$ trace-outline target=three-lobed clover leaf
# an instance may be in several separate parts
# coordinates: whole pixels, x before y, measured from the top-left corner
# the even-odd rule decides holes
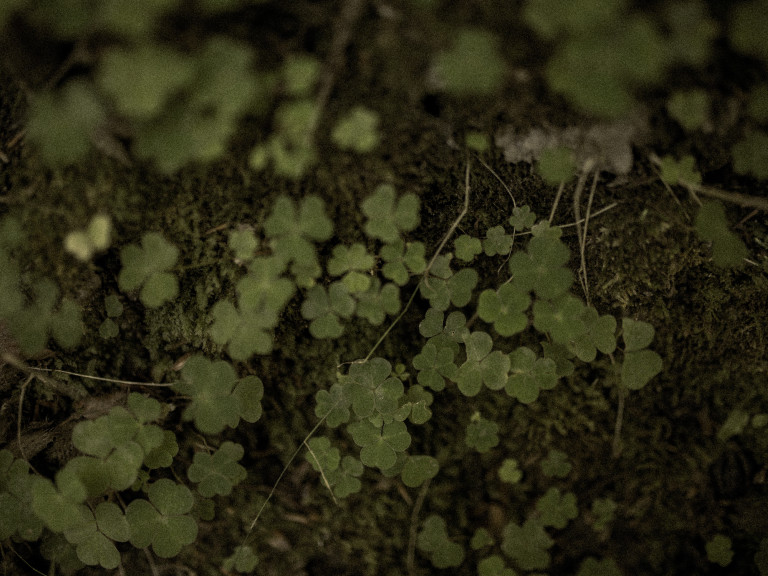
[[[481,240],[470,236],[466,234],[463,234],[455,239],[455,255],[460,261],[469,262],[475,258],[479,254],[483,251]]]
[[[492,323],[497,333],[502,336],[511,336],[524,330],[528,323],[528,317],[525,313],[530,304],[530,297],[527,291],[520,289],[518,285],[509,283],[503,285],[496,291],[489,289],[483,291],[480,295],[477,308],[478,316],[486,322]]]
[[[417,384],[410,387],[405,397],[405,402],[403,406],[409,407],[410,411],[408,417],[412,423],[419,425],[424,423],[431,418],[432,412],[429,407],[433,401],[433,396],[429,391],[425,390],[422,386]]]
[[[462,546],[450,540],[447,532],[445,520],[440,516],[433,514],[425,519],[422,529],[419,533],[417,539],[417,547],[428,554],[434,566],[439,569],[459,566],[464,560],[465,556],[465,552]]]
[[[423,386],[430,388],[435,391],[441,391],[445,386],[445,378],[455,379],[458,368],[454,362],[454,352],[452,348],[445,346],[438,348],[436,344],[432,342],[427,342],[420,353],[415,356],[412,361],[414,367],[418,372],[417,381]]]
[[[242,445],[225,440],[213,454],[198,451],[194,456],[193,461],[187,472],[189,480],[198,484],[197,490],[203,497],[208,498],[218,495],[226,496],[230,494],[233,487],[246,478],[246,469],[237,462],[245,455]]]
[[[618,506],[616,502],[609,498],[602,499],[598,498],[593,501],[591,507],[591,511],[594,518],[592,529],[598,532],[605,532],[614,518],[614,514]]]
[[[365,232],[369,237],[379,239],[388,244],[394,243],[399,239],[402,232],[408,232],[414,230],[419,225],[419,199],[415,194],[407,193],[397,198],[395,188],[390,184],[381,184],[376,189],[373,194],[364,200],[361,207],[368,220],[365,225]]]
[[[575,494],[571,492],[562,495],[560,491],[557,487],[551,487],[537,502],[536,509],[539,513],[539,521],[544,526],[551,526],[558,529],[564,529],[569,521],[578,517],[578,511]]]
[[[458,369],[453,379],[457,384],[461,392],[466,396],[474,396],[479,393],[484,382],[489,389],[498,390],[505,386],[510,365],[510,358],[499,351],[492,351],[493,342],[490,336],[486,332],[476,331],[466,336],[464,340],[466,355],[466,360]]]
[[[533,290],[540,299],[553,299],[565,293],[570,287],[573,281],[573,276],[570,270],[564,266],[570,256],[567,246],[552,234],[542,234],[531,239],[525,252],[520,251],[512,255],[509,261],[509,269],[513,277],[514,284],[522,290],[527,291]]]
[[[142,235],[141,246],[129,245],[123,248],[121,252],[121,259],[123,266],[118,277],[119,286],[122,290],[131,291],[141,287],[140,296],[141,301],[148,307],[157,307],[177,296],[178,292],[178,282],[175,276],[168,270],[176,264],[179,252],[177,248],[165,240],[161,233],[149,232]]]
[[[131,501],[126,508],[125,516],[130,528],[130,541],[136,548],[145,548],[151,545],[154,552],[159,558],[170,558],[177,555],[182,547],[195,541],[198,530],[197,523],[189,514],[194,504],[194,497],[188,488],[169,479],[161,479],[149,485],[147,490],[148,500],[138,499]]]
[[[404,393],[404,387],[401,380],[392,376],[391,364],[383,358],[376,357],[365,362],[352,364],[347,375],[342,377],[344,396],[350,399],[352,407],[357,417],[362,418],[368,418],[375,415],[387,422],[391,421],[399,407],[399,401]]]
[[[546,184],[554,186],[570,180],[576,172],[576,164],[574,152],[570,148],[563,146],[549,147],[542,150],[537,160],[536,169]]]
[[[524,570],[544,570],[550,565],[550,556],[547,550],[555,543],[548,535],[538,520],[530,518],[521,526],[513,522],[508,523],[503,530],[503,540],[501,546],[502,551],[516,562],[519,567]]]
[[[35,355],[44,349],[50,335],[63,347],[72,348],[78,343],[83,332],[83,328],[80,307],[69,298],[62,298],[57,308],[56,304],[59,299],[59,289],[51,280],[43,279],[34,283],[33,288],[34,298],[28,306],[23,306],[23,297],[18,288],[18,269],[15,262],[4,257],[4,251],[0,250],[0,266],[2,270],[0,288],[5,288],[0,306],[4,322],[18,344],[27,355]],[[6,274],[12,277],[5,279]]]
[[[273,348],[273,337],[270,331],[277,323],[277,314],[267,308],[259,311],[238,309],[228,300],[223,300],[216,303],[211,312],[214,321],[209,332],[212,340],[217,344],[227,347],[228,354],[235,360],[244,361],[254,354],[268,354]]]
[[[705,547],[707,558],[709,561],[717,564],[722,567],[728,566],[732,561],[734,554],[732,547],[732,542],[730,538],[722,534],[715,534],[712,539],[706,542]]]
[[[39,539],[43,530],[43,521],[32,510],[32,497],[31,482],[34,477],[30,475],[30,466],[25,460],[15,459],[12,453],[7,449],[1,449],[0,454],[0,508],[3,512],[0,516],[0,542],[15,537],[28,541],[34,541]]]
[[[513,208],[513,214],[508,221],[516,230],[521,231],[529,229],[533,226],[536,220],[536,215],[531,211],[530,207],[526,205],[527,206],[517,207],[517,206]]]
[[[588,306],[583,311],[581,318],[586,329],[584,333],[568,342],[568,350],[574,354],[581,360],[585,362],[592,362],[595,358],[598,350],[605,354],[610,354],[616,349],[616,319],[610,314],[600,316],[595,308]]]
[[[345,498],[354,493],[359,492],[362,486],[361,482],[358,478],[363,474],[364,468],[362,462],[352,456],[347,455],[341,460],[341,464],[329,474],[326,475],[329,483],[332,486],[334,495],[339,498]]]
[[[662,359],[657,353],[646,348],[651,342],[655,332],[653,326],[647,323],[626,318],[622,319],[622,336],[625,343],[625,353],[621,368],[621,383],[631,390],[637,390],[642,388],[654,377],[661,372],[663,365]]]
[[[329,426],[333,428],[349,421],[350,415],[349,407],[351,404],[352,400],[346,396],[343,385],[339,383],[336,383],[331,386],[330,391],[322,390],[318,391],[315,396],[316,407],[315,408],[315,413],[318,418],[324,418]]]
[[[228,236],[228,247],[233,251],[236,260],[243,262],[251,261],[258,246],[258,241],[252,229],[248,228],[238,228],[231,231]]]
[[[470,545],[473,550],[478,550],[485,548],[494,544],[494,540],[492,536],[488,530],[484,526],[476,529],[470,541]]]
[[[505,255],[509,254],[514,241],[512,236],[507,234],[503,226],[499,225],[488,229],[486,233],[486,237],[483,241],[483,250],[486,256]]]
[[[485,453],[499,444],[499,425],[495,422],[485,419],[478,411],[472,415],[471,420],[466,429],[465,444],[481,453]]]
[[[334,471],[338,468],[341,461],[341,457],[339,449],[332,446],[329,438],[323,436],[309,439],[306,443],[308,451],[305,455],[305,460],[310,463],[315,471],[327,474]]]
[[[321,272],[313,242],[327,241],[333,233],[333,224],[325,212],[325,204],[319,197],[312,195],[305,196],[297,207],[294,201],[282,194],[276,201],[270,214],[264,222],[264,231],[271,241],[270,245],[274,253],[287,263],[292,262],[292,271],[299,285],[308,287]]]
[[[533,323],[534,327],[541,332],[548,333],[554,342],[567,345],[576,340],[584,337],[587,330],[585,319],[586,305],[578,298],[570,294],[565,294],[554,300],[535,300],[533,307],[534,318]]]
[[[222,570],[226,572],[237,571],[241,573],[252,573],[258,564],[258,557],[255,553],[250,545],[238,545],[235,549],[232,555],[226,558],[222,564]]]
[[[439,470],[439,462],[433,457],[425,455],[418,455],[416,456],[409,456],[405,462],[401,473],[401,477],[405,485],[409,487],[414,488],[421,486],[424,482],[436,476]]]
[[[498,555],[492,555],[481,560],[478,564],[478,576],[516,576],[516,571],[506,567],[502,557]]]
[[[55,483],[48,479],[36,476],[32,480],[32,508],[36,516],[41,519],[52,532],[62,532],[76,525],[78,520],[79,505],[83,503],[89,495],[86,487],[75,472],[70,467],[64,467],[55,474]]]
[[[400,289],[395,283],[388,283],[383,286],[378,278],[372,278],[368,289],[364,292],[356,294],[357,302],[356,312],[357,316],[365,318],[371,325],[378,326],[383,323],[387,315],[391,316],[396,314],[401,310]]]
[[[301,307],[301,313],[304,318],[311,321],[309,329],[312,336],[319,339],[326,338],[337,338],[342,335],[344,328],[339,319],[348,318],[355,312],[356,304],[345,285],[340,282],[334,282],[326,289],[319,285],[312,286],[307,292]]]
[[[510,362],[510,372],[505,387],[506,393],[526,404],[533,402],[537,399],[541,389],[549,389],[554,388],[558,380],[555,370],[555,362],[548,358],[537,358],[536,353],[526,347],[520,347],[509,354]]]
[[[343,276],[342,281],[350,293],[365,292],[370,287],[372,278],[367,272],[373,267],[375,260],[373,256],[368,253],[364,245],[360,243],[356,243],[350,246],[338,245],[333,249],[332,255],[327,264],[328,273],[332,276]]]
[[[506,70],[506,64],[499,48],[499,39],[488,31],[480,28],[467,27],[459,30],[450,49],[438,54],[434,63],[434,72],[447,92],[457,96],[489,95],[499,89],[503,83]]]
[[[117,504],[110,502],[100,502],[93,511],[85,505],[79,506],[77,521],[73,526],[64,531],[64,535],[68,542],[75,546],[77,556],[85,565],[97,565],[110,570],[118,567],[121,558],[114,542],[125,542],[129,540],[130,534],[129,526],[123,512]]]
[[[729,229],[724,209],[721,203],[714,201],[705,201],[698,211],[695,224],[698,235],[704,240],[712,243],[712,259],[717,266],[738,268],[742,266],[748,254],[746,246],[739,236]]]
[[[429,300],[432,308],[445,312],[452,303],[455,307],[460,308],[468,304],[478,280],[478,273],[473,268],[465,268],[446,278],[430,277],[424,280],[420,285],[421,295]]]
[[[385,278],[392,280],[395,284],[402,286],[406,284],[412,274],[420,274],[426,269],[425,250],[425,245],[421,242],[410,242],[406,243],[403,239],[398,237],[394,242],[385,244],[380,251],[381,258],[384,262],[382,269],[382,273]]]
[[[392,421],[380,427],[372,425],[368,420],[362,420],[346,426],[356,444],[361,447],[360,458],[363,464],[370,467],[375,466],[382,470],[388,469],[395,465],[397,458],[397,453],[405,451],[411,443],[411,438],[404,423],[399,421]]]
[[[504,482],[513,484],[518,482],[522,479],[523,473],[518,464],[517,460],[506,457],[498,471],[499,479]]]
[[[236,427],[241,419],[254,423],[261,415],[260,401],[263,395],[263,384],[260,379],[254,376],[238,379],[234,370],[229,363],[222,361],[212,362],[203,356],[193,356],[187,360],[181,372],[183,378],[173,386],[179,393],[191,396],[191,401],[183,413],[184,420],[194,420],[197,428],[204,434],[218,434],[227,426]]]
[[[556,449],[550,449],[546,458],[541,461],[541,465],[542,473],[548,477],[563,478],[568,475],[572,468],[572,464],[569,461],[566,453]]]
[[[363,106],[354,107],[337,122],[331,134],[332,141],[340,148],[344,150],[352,150],[359,153],[366,153],[372,151],[380,140],[379,129],[379,114]]]

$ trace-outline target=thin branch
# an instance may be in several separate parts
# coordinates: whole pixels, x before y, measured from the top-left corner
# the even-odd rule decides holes
[[[426,268],[424,272],[424,280],[427,281],[430,269],[433,266],[436,259],[468,211],[470,196],[470,188],[469,184],[470,180],[470,164],[468,159],[465,172],[465,194],[463,207],[459,215],[448,230]]]
[[[409,576],[416,576],[415,567],[415,553],[419,515],[421,509],[427,494],[431,479],[427,479],[422,486],[416,501],[412,510],[410,521],[409,540],[407,552],[407,569]]]
[[[548,222],[551,224],[554,218],[555,213],[558,205],[563,193],[565,185],[565,181],[561,181],[554,201],[551,209]]]
[[[334,504],[338,506],[338,501],[337,501],[330,484],[325,475],[321,464],[314,452],[311,448],[306,440],[303,443],[306,447],[312,457],[317,465],[319,471],[325,485],[329,491],[334,502]]]

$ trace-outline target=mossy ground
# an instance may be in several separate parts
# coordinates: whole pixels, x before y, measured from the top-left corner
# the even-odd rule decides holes
[[[714,436],[733,408],[767,413],[768,224],[760,213],[736,227],[755,263],[733,272],[715,267],[691,226],[696,204],[678,189],[679,205],[656,177],[643,154],[670,150],[640,148],[632,174],[620,180],[603,174],[594,199],[597,208],[615,202],[616,208],[592,220],[585,253],[592,304],[601,312],[644,320],[657,327],[654,348],[664,359],[664,372],[626,400],[620,457],[611,454],[617,406],[616,391],[607,385],[608,360],[582,367],[529,407],[487,391],[469,400],[452,388],[435,395],[432,420],[414,430],[413,451],[438,457],[442,469],[429,488],[421,515],[436,512],[448,518],[449,532],[466,545],[474,529],[486,526],[499,541],[505,522],[525,520],[537,498],[553,485],[577,494],[580,516],[556,534],[549,574],[571,574],[586,555],[613,556],[626,574],[725,574],[705,559],[704,543],[718,532],[733,536],[735,557],[727,573],[757,574],[752,558],[768,527],[768,491],[764,483],[768,442],[764,431],[743,433],[727,447]],[[423,81],[431,53],[443,44],[453,22],[495,23],[501,30],[511,17],[494,18],[465,2],[436,23],[426,11],[415,21],[363,19],[326,112],[331,117],[361,101],[381,114],[384,138],[376,152],[362,157],[336,152],[321,140],[320,166],[296,183],[249,171],[238,142],[247,142],[249,126],[239,135],[230,154],[214,166],[190,168],[174,178],[160,177],[144,165],[126,166],[97,154],[81,166],[52,173],[42,169],[22,141],[6,151],[9,161],[0,164],[0,211],[14,210],[31,230],[24,271],[49,275],[83,305],[88,332],[74,354],[55,349],[32,363],[116,378],[153,381],[172,376],[174,363],[187,353],[221,354],[205,336],[207,313],[215,301],[231,293],[238,269],[227,257],[223,225],[261,222],[277,194],[317,194],[326,200],[339,242],[365,241],[359,204],[382,180],[421,197],[421,226],[414,235],[433,250],[462,208],[465,166],[470,162],[471,202],[459,231],[477,236],[508,219],[513,205],[501,179],[520,206],[527,204],[540,216],[548,214],[556,195],[525,164],[509,165],[496,148],[480,156],[495,174],[456,143],[468,127],[492,134],[501,124],[523,128],[579,122],[535,80],[520,81],[494,99],[457,100],[428,88]],[[223,435],[245,445],[248,479],[218,506],[215,520],[201,524],[197,543],[160,567],[184,567],[198,574],[219,574],[219,564],[239,542],[287,460],[316,422],[313,394],[332,385],[337,364],[363,357],[385,329],[353,321],[339,342],[313,341],[296,306],[288,308],[277,332],[275,353],[240,366],[265,381],[264,417]],[[367,470],[361,492],[335,505],[315,472],[299,457],[292,465],[253,532],[262,574],[405,574],[412,506],[419,492]],[[118,343],[98,336],[105,294],[116,291],[120,247],[146,230],[160,230],[181,249],[182,285],[196,288],[147,317],[139,302],[127,300]],[[91,265],[80,264],[60,250],[63,236],[101,209],[113,216],[118,242]],[[38,381],[27,394],[22,413],[23,431],[55,426],[78,414],[83,398],[52,392]],[[378,355],[407,365],[422,345],[416,324],[426,305],[417,298],[412,310],[376,351]],[[746,452],[755,463],[749,477],[727,498],[716,490],[712,472],[725,449]],[[502,425],[502,444],[484,456],[464,447],[464,428],[475,409]],[[23,97],[5,77],[0,104],[0,148],[23,128]],[[612,498],[619,506],[610,532],[599,536],[590,528],[589,505],[595,498]],[[538,464],[552,447],[564,451],[575,467],[563,481],[543,477]],[[22,376],[6,366],[0,372],[4,420],[16,410]],[[288,50],[297,49],[332,20],[314,14],[306,23],[294,13],[298,36],[284,40]],[[507,47],[526,76],[535,78],[540,61],[529,43],[518,39]],[[505,456],[517,458],[525,475],[520,485],[501,484],[495,472]],[[691,145],[681,133],[671,139],[668,124],[658,123],[650,140],[678,150]],[[81,394],[102,398],[119,388],[74,379]],[[188,463],[200,438],[185,427],[179,469]],[[61,463],[49,444],[32,461],[49,473]],[[147,571],[142,552],[126,549],[124,561],[132,573]],[[33,548],[18,544],[15,552],[45,572],[45,565]],[[574,220],[567,191],[554,222],[564,224]],[[485,283],[504,279],[498,264],[480,270]],[[432,573],[429,561],[418,554],[414,575]],[[3,425],[1,441],[12,447],[16,427]],[[472,551],[459,574],[475,574],[475,559]],[[568,239],[576,270],[578,246],[571,227]],[[8,574],[23,568],[5,549]],[[340,447],[356,450],[344,435],[331,432]],[[701,165],[713,164],[720,148],[714,144]],[[731,222],[744,219],[749,211],[730,208]],[[420,28],[441,31],[419,35]]]

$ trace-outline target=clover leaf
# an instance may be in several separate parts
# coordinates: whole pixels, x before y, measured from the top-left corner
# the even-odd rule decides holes
[[[349,407],[352,401],[345,395],[344,388],[340,383],[336,383],[331,386],[330,391],[322,390],[318,391],[315,396],[316,407],[315,408],[315,413],[318,418],[325,418],[328,425],[333,428],[349,421],[350,415]]]
[[[385,278],[392,280],[396,284],[403,287],[408,281],[411,274],[420,274],[426,269],[425,250],[425,245],[421,242],[410,242],[406,243],[403,239],[398,237],[394,242],[385,244],[380,251],[381,258],[385,262],[382,267],[382,273]]]
[[[64,467],[55,474],[55,484],[48,479],[36,476],[32,480],[32,508],[37,517],[41,519],[52,532],[62,532],[77,524],[78,519],[79,505],[85,501],[88,495],[86,487],[71,468]]]
[[[478,550],[485,548],[494,544],[494,540],[492,536],[488,530],[484,526],[476,529],[470,541],[470,545],[473,550]]]
[[[136,548],[145,548],[151,545],[154,552],[159,558],[170,558],[176,556],[183,546],[193,543],[197,537],[198,527],[194,519],[188,514],[194,505],[194,497],[188,488],[169,479],[159,479],[147,487],[148,500],[136,499],[130,502],[126,508],[125,516],[130,527],[130,541]]]
[[[526,205],[518,208],[516,205],[513,209],[513,214],[508,221],[517,231],[523,231],[531,228],[534,224],[536,220],[536,215],[531,210],[529,206]]]
[[[695,185],[701,183],[701,173],[696,169],[694,156],[690,155],[686,155],[678,161],[673,157],[668,155],[661,158],[659,167],[660,175],[663,182],[670,186],[682,185],[687,186]]]
[[[93,217],[85,230],[78,230],[70,232],[66,237],[64,242],[65,250],[73,255],[78,259],[84,262],[88,262],[95,252],[105,251],[109,246],[111,233],[111,222],[110,217],[102,214]]]
[[[364,292],[356,294],[357,300],[356,314],[360,317],[366,318],[371,325],[378,326],[383,323],[387,315],[391,316],[396,314],[401,310],[400,289],[396,284],[390,283],[381,286],[381,280],[374,278],[370,281],[370,287]]]
[[[510,362],[508,357],[499,351],[492,352],[493,341],[487,333],[479,331],[469,334],[465,339],[466,361],[460,366],[453,380],[457,383],[460,390],[465,396],[473,396],[480,392],[483,383],[492,390],[500,390],[506,383]]]
[[[251,261],[258,246],[258,241],[252,229],[244,228],[240,228],[230,231],[228,238],[228,246],[234,253],[236,260],[241,261]]]
[[[573,281],[572,272],[563,265],[568,261],[570,254],[568,248],[557,238],[550,234],[542,234],[532,238],[529,242],[525,253],[519,252],[514,253],[509,261],[509,269],[513,277],[514,284],[524,291],[534,291],[539,298],[548,299],[553,299],[565,293],[570,287]]]
[[[484,252],[487,256],[504,255],[509,254],[514,240],[511,236],[507,234],[503,226],[495,226],[487,230],[486,237],[482,242]]]
[[[712,259],[715,264],[722,267],[741,267],[748,254],[746,246],[739,236],[728,228],[728,224],[723,206],[718,201],[706,201],[700,208],[697,215],[695,225],[699,237],[708,242],[712,242]]]
[[[466,234],[464,234],[456,238],[455,243],[455,254],[457,258],[463,261],[468,262],[472,260],[483,251],[481,240],[478,238],[474,238]]]
[[[600,316],[596,309],[592,307],[585,307],[581,317],[585,327],[585,332],[577,338],[568,341],[568,350],[585,362],[592,362],[595,358],[598,349],[605,354],[610,354],[616,349],[616,319],[611,315]]]
[[[586,324],[584,320],[586,305],[579,299],[571,294],[565,294],[554,300],[536,300],[533,306],[534,319],[533,323],[535,328],[541,332],[549,334],[554,342],[566,345],[584,336],[587,330]]]
[[[344,150],[352,150],[359,153],[366,153],[371,151],[379,144],[380,137],[378,128],[379,124],[379,114],[363,106],[355,106],[338,121],[331,134],[332,141],[340,148]]]
[[[314,470],[326,474],[335,471],[339,466],[341,458],[339,449],[331,446],[330,438],[325,437],[314,437],[307,441],[308,452],[305,455],[305,460],[311,464]]]
[[[4,318],[5,324],[25,354],[34,355],[43,350],[50,334],[62,347],[72,348],[79,342],[83,329],[80,307],[74,302],[66,298],[62,298],[56,311],[56,304],[59,299],[59,289],[52,281],[45,279],[35,282],[32,287],[35,298],[28,306],[22,307],[23,298],[14,278],[0,280],[0,286],[9,289],[0,300],[4,300],[7,294],[9,301],[0,305],[0,311],[5,311]],[[2,274],[16,275],[16,264],[3,259],[3,251],[0,249],[0,266],[9,265],[10,270],[3,269]]]
[[[147,307],[157,307],[170,300],[174,299],[178,293],[178,283],[176,277],[168,271],[176,262],[178,258],[178,249],[166,241],[160,233],[149,232],[142,235],[141,246],[131,245],[124,247],[121,252],[122,268],[118,278],[119,285],[122,290],[131,291],[141,287],[140,298]]]
[[[445,377],[454,380],[458,369],[454,362],[454,351],[449,347],[442,347],[438,348],[433,342],[427,342],[420,353],[415,356],[412,361],[414,367],[418,372],[417,381],[423,386],[430,388],[435,391],[441,391],[445,386]]]
[[[686,131],[691,132],[699,129],[705,126],[709,121],[712,102],[711,96],[704,89],[691,89],[693,90],[675,91],[668,100],[666,108],[670,116],[680,124]]]
[[[550,449],[546,458],[541,461],[541,465],[542,473],[548,477],[563,478],[568,475],[572,468],[572,464],[568,461],[567,454],[559,450],[554,449]]]
[[[321,72],[321,64],[317,58],[308,54],[288,54],[282,68],[282,72],[286,93],[293,96],[309,96],[318,80]]]
[[[581,564],[576,576],[621,576],[622,573],[615,561],[611,558],[606,558],[599,560],[591,556],[587,557]]]
[[[352,364],[346,377],[343,377],[344,395],[351,400],[353,410],[359,418],[369,418],[375,413],[386,421],[391,421],[395,412],[399,406],[399,400],[403,395],[404,390],[402,381],[392,376],[391,364],[383,358],[376,357],[365,362]]]
[[[339,467],[327,475],[328,480],[333,489],[334,495],[339,498],[345,498],[352,494],[360,491],[362,485],[359,477],[363,474],[364,468],[363,464],[354,457],[347,455],[342,459]]]
[[[521,469],[519,468],[517,460],[509,458],[505,458],[498,472],[499,479],[504,482],[513,484],[517,483],[522,479],[523,473]]]
[[[487,322],[492,323],[497,333],[502,336],[511,336],[524,330],[528,323],[528,318],[525,312],[530,304],[530,297],[527,291],[520,289],[518,284],[503,284],[497,291],[489,289],[482,291],[478,301],[478,317]]]
[[[558,529],[562,529],[566,527],[567,523],[578,516],[578,509],[576,503],[576,496],[571,492],[562,495],[558,488],[552,487],[537,501],[536,508],[540,515],[538,519],[543,526],[551,526]]]
[[[478,411],[472,415],[471,420],[466,429],[465,444],[481,453],[485,453],[498,445],[499,441],[498,431],[500,426],[495,422],[485,419]]]
[[[625,353],[621,368],[621,378],[622,384],[631,390],[637,390],[642,388],[663,369],[663,361],[657,353],[646,348],[652,341],[654,334],[654,327],[647,323],[625,318],[622,321],[622,334],[625,344]]]
[[[350,293],[364,292],[371,286],[371,276],[366,273],[373,267],[375,261],[373,256],[368,254],[364,245],[357,243],[350,246],[338,245],[333,250],[332,255],[327,264],[328,273],[333,276],[344,276],[342,280]]]
[[[85,505],[79,506],[77,523],[63,532],[68,542],[74,545],[79,559],[86,565],[98,565],[107,569],[115,569],[120,563],[120,554],[113,541],[124,542],[129,541],[129,526],[123,512],[114,502],[100,502],[93,511]]]
[[[33,478],[30,474],[30,466],[25,460],[15,459],[10,451],[3,448],[0,452],[0,509],[4,511],[0,516],[0,542],[15,537],[28,541],[34,541],[39,539],[43,530],[43,520],[32,511],[32,496],[31,483]]]
[[[505,566],[503,558],[498,555],[492,555],[482,559],[478,564],[478,576],[516,576],[516,572],[513,570]]]
[[[244,451],[243,446],[226,440],[213,454],[202,452],[196,452],[187,473],[189,480],[198,484],[198,492],[207,499],[217,494],[225,496],[230,494],[233,487],[241,482],[246,476],[246,469],[237,462],[243,457]]]
[[[423,297],[427,298],[430,302],[431,307],[441,311],[447,310],[450,305],[460,308],[468,304],[478,280],[478,273],[473,268],[465,268],[447,278],[430,277],[420,284],[420,291]]]
[[[334,282],[326,289],[319,285],[312,286],[308,291],[301,307],[301,313],[304,318],[311,321],[309,329],[314,338],[338,338],[343,332],[344,328],[339,319],[348,318],[354,313],[356,305],[348,290],[342,282]]]
[[[258,564],[258,558],[250,545],[240,545],[235,548],[233,553],[222,562],[222,570],[228,572],[235,570],[242,573],[252,573]]]
[[[576,171],[576,162],[573,150],[564,146],[552,148],[546,148],[540,153],[536,167],[544,182],[549,185],[557,185],[563,182],[569,181],[574,175]]]
[[[459,566],[464,561],[465,555],[463,547],[457,543],[451,541],[447,532],[445,520],[436,514],[433,514],[425,519],[422,529],[419,533],[417,539],[417,547],[428,554],[433,565],[439,569]]]
[[[451,48],[437,56],[434,65],[435,73],[446,91],[458,96],[486,95],[492,93],[502,86],[506,70],[506,65],[500,53],[498,38],[485,30],[473,28],[465,28],[460,30]]]
[[[591,528],[597,532],[603,532],[607,530],[609,524],[613,521],[615,511],[618,506],[616,502],[609,498],[602,499],[598,498],[593,501],[591,507],[592,516],[595,518]]]
[[[394,187],[390,184],[381,184],[376,189],[373,194],[364,200],[361,207],[363,212],[368,219],[365,225],[365,232],[369,237],[379,239],[389,244],[396,242],[400,237],[400,233],[414,230],[419,225],[419,200],[417,196],[411,193],[404,194],[397,199]]]
[[[419,425],[424,423],[431,418],[432,413],[429,407],[433,401],[433,395],[428,391],[419,385],[412,385],[406,394],[404,406],[410,406],[410,411],[408,417],[412,423]]]
[[[422,455],[418,456],[409,456],[405,462],[401,475],[404,484],[412,489],[420,486],[427,480],[436,476],[439,470],[439,464],[437,460],[431,456]]]
[[[282,195],[276,199],[270,214],[264,222],[264,230],[270,241],[270,245],[274,253],[287,263],[293,262],[291,270],[298,284],[306,287],[310,286],[312,282],[321,272],[313,242],[327,241],[333,233],[333,224],[325,212],[325,205],[322,199],[313,195],[303,197],[298,207],[289,197]]]
[[[545,531],[541,522],[530,518],[521,526],[513,522],[508,523],[503,530],[503,540],[501,546],[502,551],[516,562],[519,567],[524,570],[541,570],[546,569],[550,562],[550,556],[547,550],[555,543]]]
[[[194,59],[167,47],[152,43],[142,43],[130,48],[119,46],[110,49],[100,57],[96,75],[97,84],[115,103],[116,108],[121,114],[140,120],[150,119],[159,114],[173,96],[191,82],[195,73]]]
[[[731,547],[732,546],[732,542],[730,538],[722,534],[715,534],[713,538],[706,542],[705,547],[708,561],[718,564],[720,567],[725,567],[729,565],[733,559],[734,553]]]
[[[519,347],[509,355],[510,361],[510,373],[505,388],[508,395],[516,398],[521,402],[528,404],[536,400],[541,389],[552,389],[557,383],[557,376],[555,372],[555,362],[548,358],[537,358],[535,352],[526,347]]]
[[[181,372],[182,379],[173,386],[177,392],[191,397],[191,402],[184,411],[183,420],[194,420],[197,428],[204,434],[218,434],[227,426],[236,427],[241,418],[247,421],[256,421],[261,414],[260,401],[263,394],[263,383],[256,377],[249,377],[238,380],[234,370],[229,363],[222,361],[213,362],[201,356],[193,356],[187,360]]]
[[[26,125],[26,138],[34,144],[45,162],[54,166],[62,166],[82,159],[91,147],[91,137],[103,122],[106,116],[105,106],[96,93],[92,85],[82,80],[73,80],[66,83],[61,89],[54,92],[48,91],[30,98],[28,118]]]
[[[365,466],[376,466],[382,470],[390,468],[397,462],[397,453],[405,451],[411,443],[411,438],[404,423],[399,421],[393,421],[380,427],[375,426],[365,419],[346,426],[356,444],[361,447],[360,459]]]

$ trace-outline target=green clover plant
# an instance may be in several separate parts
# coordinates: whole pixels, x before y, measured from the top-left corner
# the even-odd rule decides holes
[[[486,453],[498,445],[500,440],[498,435],[499,429],[499,425],[495,422],[486,419],[478,412],[474,412],[466,429],[465,444],[480,453]]]
[[[394,243],[399,239],[402,232],[408,232],[414,230],[419,225],[419,200],[417,196],[411,193],[407,193],[397,198],[394,186],[390,184],[381,184],[376,189],[373,194],[364,200],[361,207],[367,218],[365,226],[365,232],[369,237],[379,239],[388,244]]]
[[[178,282],[175,276],[168,270],[175,265],[178,258],[178,249],[166,241],[160,233],[149,233],[142,235],[141,246],[131,245],[124,247],[121,252],[122,268],[118,278],[119,287],[125,291],[132,291],[141,288],[140,299],[147,306],[152,308],[160,306],[166,302],[175,298],[178,293]]]
[[[262,411],[260,402],[263,395],[263,383],[256,375],[238,379],[234,370],[230,364],[224,361],[212,362],[203,356],[195,355],[188,359],[181,371],[182,379],[173,386],[177,392],[191,397],[191,401],[184,411],[182,416],[186,420],[194,420],[196,426],[203,434],[218,434],[227,426],[235,428],[241,419],[250,422],[255,422],[260,418]]]
[[[516,565],[523,570],[542,570],[548,567],[551,559],[548,550],[554,543],[545,530],[543,524],[536,519],[529,518],[521,526],[514,522],[510,522],[504,527],[501,548],[504,553],[515,561]]]
[[[351,150],[360,154],[371,152],[378,144],[380,139],[379,128],[379,117],[377,113],[363,106],[355,106],[337,122],[331,133],[331,139],[338,147],[344,150]]]
[[[225,440],[213,454],[198,451],[193,458],[193,462],[187,471],[188,479],[198,485],[197,489],[201,496],[209,498],[215,495],[229,495],[235,485],[239,484],[246,476],[246,469],[237,462],[244,456],[244,448],[239,444]]]
[[[437,515],[433,514],[426,518],[417,538],[417,547],[428,555],[434,567],[440,569],[460,566],[464,562],[465,552],[461,545],[450,540],[447,532],[445,520]]]

